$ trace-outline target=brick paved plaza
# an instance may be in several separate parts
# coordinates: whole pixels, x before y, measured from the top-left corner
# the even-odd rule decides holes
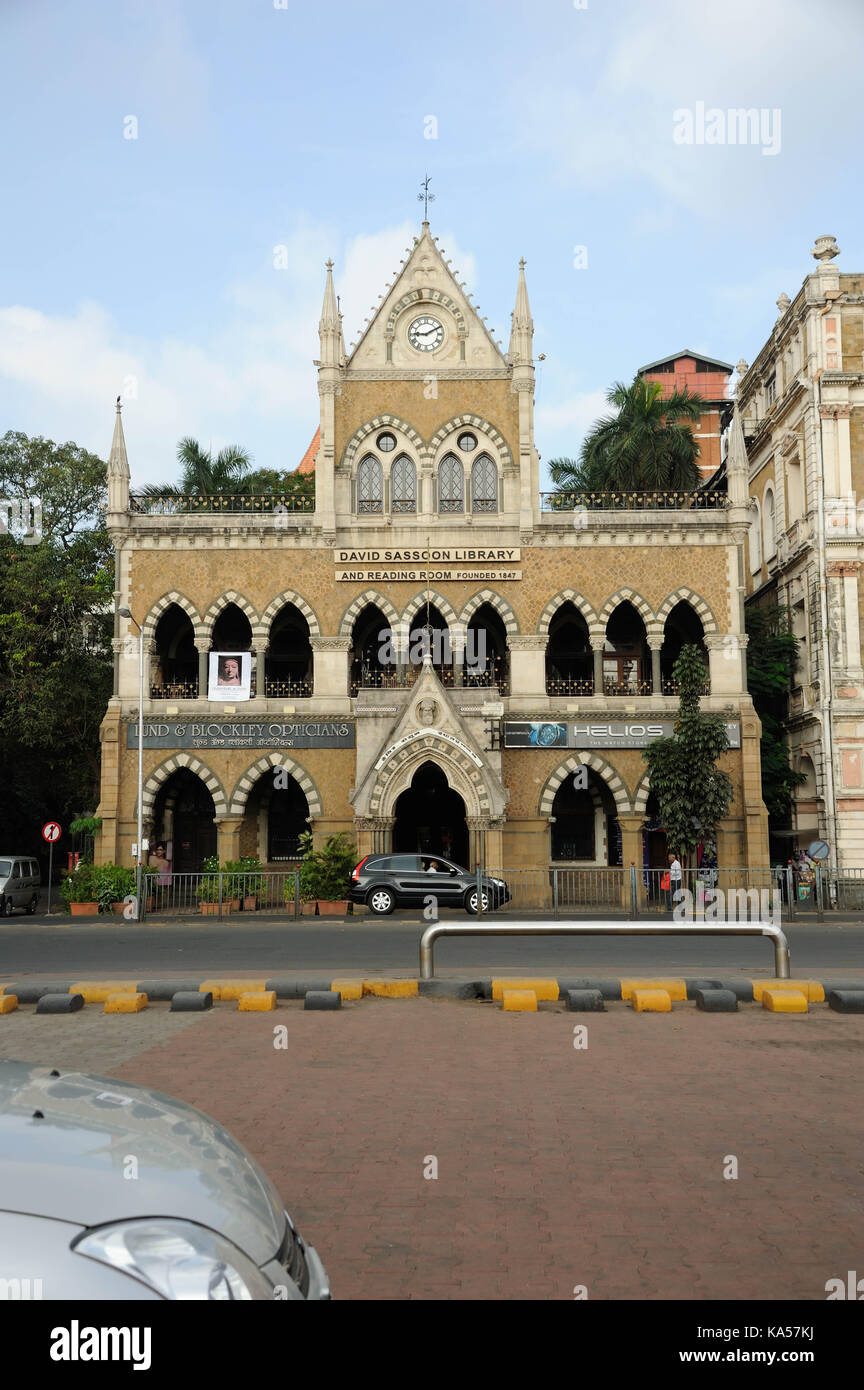
[[[671,1015],[645,1016],[613,1003],[606,1014],[575,1016],[552,1004],[531,1015],[505,1014],[488,1002],[362,1000],[335,1014],[303,1012],[301,1003],[283,1003],[275,1014],[237,1014],[229,1004],[202,1015],[172,1015],[160,1004],[137,1016],[106,1016],[95,1006],[68,1017],[38,1017],[26,1009],[2,1019],[2,1054],[107,1074],[163,1089],[221,1119],[266,1167],[304,1233],[319,1248],[339,1299],[572,1299],[575,1285],[586,1285],[590,1299],[824,1299],[826,1280],[860,1267],[864,1176],[860,1140],[860,1063],[864,1046],[864,1018],[832,1014],[824,1005],[796,1018],[770,1015],[751,1005],[735,1015],[707,1016],[680,1004]],[[573,1048],[575,1026],[588,1026],[588,1049]],[[738,1158],[739,1179],[723,1180],[724,1159]],[[274,1049],[274,1026],[287,1028],[288,1049]],[[438,1179],[423,1179],[429,1155],[438,1158]]]

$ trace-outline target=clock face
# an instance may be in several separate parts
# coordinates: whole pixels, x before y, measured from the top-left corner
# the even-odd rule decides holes
[[[410,324],[408,331],[409,342],[417,351],[430,352],[441,346],[444,336],[444,326],[436,319],[429,316],[420,316]]]

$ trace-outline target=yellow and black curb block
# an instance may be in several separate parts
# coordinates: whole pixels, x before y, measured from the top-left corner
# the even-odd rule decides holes
[[[335,1011],[371,998],[388,1000],[441,999],[491,1002],[505,1012],[535,1013],[564,1004],[569,1012],[605,1012],[616,1003],[636,1013],[672,1013],[684,1005],[708,1013],[732,1013],[749,1004],[771,1013],[806,1014],[819,1005],[841,1014],[864,1013],[864,982],[766,979],[736,979],[634,976],[600,979],[542,976],[496,976],[485,979],[443,978],[424,980],[357,975],[309,979],[260,976],[122,980],[66,980],[35,984],[7,982],[0,985],[0,1018],[32,1005],[39,1014],[75,1013],[90,1005],[101,1005],[103,1014],[136,1014],[156,1004],[168,1004],[171,1012],[205,1012],[221,1004],[245,1013],[271,1012],[291,1002],[300,1002],[307,1011]]]

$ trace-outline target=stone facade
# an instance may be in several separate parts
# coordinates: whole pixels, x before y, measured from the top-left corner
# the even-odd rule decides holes
[[[751,367],[739,362],[738,407],[747,449],[751,518],[747,562],[748,603],[787,607],[801,649],[786,727],[792,765],[807,778],[796,790],[787,842],[791,851],[819,837],[827,841],[840,868],[864,868],[864,671],[861,666],[864,637],[864,504],[858,499],[864,492],[864,274],[843,274],[834,264],[838,251],[833,237],[818,238],[813,254],[819,264],[792,301],[784,294],[776,301],[781,314]]]
[[[145,652],[143,811],[149,837],[183,839],[186,868],[208,848],[228,859],[247,852],[275,865],[289,859],[296,824],[309,823],[317,841],[341,829],[353,835],[359,854],[412,845],[504,868],[643,862],[642,826],[651,809],[638,729],[673,719],[678,703],[667,678],[676,641],[702,640],[711,672],[704,704],[740,727],[740,745],[724,757],[736,795],[718,844],[726,866],[767,864],[766,818],[759,791],[759,725],[744,684],[743,546],[748,520],[745,482],[724,506],[644,505],[634,498],[611,511],[561,512],[542,503],[533,417],[532,321],[522,266],[507,353],[495,342],[425,226],[352,353],[347,353],[329,265],[320,328],[320,428],[314,512],[138,509],[129,500],[128,467],[119,415],[109,469],[109,525],[117,551],[116,600],[135,620],[116,619],[116,689],[104,719],[100,859],[128,862],[137,821],[138,623],[143,628]],[[255,690],[247,701],[216,699],[207,679],[208,653],[250,650]],[[410,642],[425,629],[450,643],[446,659],[411,657]],[[549,731],[584,730],[606,747],[543,746]],[[532,724],[538,743],[513,747],[508,730],[513,721]],[[570,773],[583,764],[588,781],[583,800],[568,801]],[[278,814],[289,829],[275,836],[274,784],[281,770],[286,799]],[[424,797],[450,819],[431,821]],[[492,655],[488,667],[475,662],[476,646]],[[195,839],[195,818],[207,822],[204,838]],[[393,658],[379,657],[385,635]]]

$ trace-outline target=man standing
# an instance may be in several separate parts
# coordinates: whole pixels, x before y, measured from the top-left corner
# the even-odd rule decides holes
[[[675,902],[675,895],[682,887],[682,867],[676,855],[670,851],[667,857],[669,865],[669,883],[667,909],[671,915]]]

